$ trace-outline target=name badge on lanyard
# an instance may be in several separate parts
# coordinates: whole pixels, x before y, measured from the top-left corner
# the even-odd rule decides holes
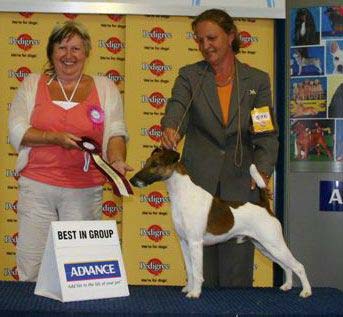
[[[270,108],[267,106],[262,106],[264,107],[254,108],[251,112],[252,124],[253,124],[252,128],[254,133],[261,133],[270,132],[275,131],[270,112]]]

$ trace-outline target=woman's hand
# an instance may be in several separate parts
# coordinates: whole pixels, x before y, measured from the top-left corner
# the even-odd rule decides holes
[[[126,172],[132,171],[135,170],[124,161],[122,160],[116,160],[112,162],[111,161],[110,165],[119,172],[123,175],[125,176]]]
[[[165,128],[163,131],[162,137],[161,140],[161,146],[167,149],[177,150],[176,149],[176,148],[181,138],[179,134],[180,133],[177,133],[175,129],[171,128]]]
[[[66,132],[58,132],[46,131],[44,132],[43,133],[43,138],[46,142],[44,143],[49,144],[53,144],[58,145],[66,149],[72,149],[76,148],[80,149],[81,148],[77,145],[76,141],[81,141],[81,138],[78,137],[73,134]]]

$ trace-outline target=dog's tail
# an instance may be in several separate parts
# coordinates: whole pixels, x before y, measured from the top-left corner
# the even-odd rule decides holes
[[[255,181],[258,187],[259,187],[260,195],[260,200],[258,204],[262,207],[266,208],[269,213],[273,215],[274,215],[271,208],[270,203],[270,195],[271,197],[269,190],[266,185],[261,175],[254,164],[250,164],[250,173],[252,177]]]

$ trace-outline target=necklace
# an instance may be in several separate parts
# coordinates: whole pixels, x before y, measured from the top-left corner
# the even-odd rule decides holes
[[[78,80],[70,97],[69,99],[66,94],[66,93],[62,84],[58,77],[57,76],[57,80],[64,96],[65,100],[70,103],[71,103],[78,87],[80,82],[83,75],[84,74],[81,74]]]

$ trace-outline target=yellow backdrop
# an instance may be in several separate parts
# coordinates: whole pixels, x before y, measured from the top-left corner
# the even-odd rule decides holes
[[[201,59],[190,29],[191,18],[183,17],[128,16],[112,15],[38,14],[22,13],[0,13],[0,37],[3,39],[0,80],[2,84],[0,125],[0,158],[0,201],[2,208],[0,216],[0,230],[2,237],[0,244],[0,280],[17,280],[15,259],[17,232],[16,204],[17,198],[17,176],[14,171],[16,154],[8,143],[7,120],[10,104],[16,90],[25,76],[30,72],[42,72],[46,60],[45,46],[52,27],[68,19],[75,19],[85,25],[90,32],[93,46],[90,58],[86,66],[86,74],[106,76],[116,82],[123,96],[130,137],[128,156],[128,161],[136,170],[140,168],[154,147],[159,144],[161,133],[159,123],[174,80],[180,67]],[[163,184],[158,183],[144,190],[134,189],[135,195],[123,200],[113,196],[110,184],[104,185],[103,219],[116,219],[122,241],[124,260],[130,284],[157,285],[182,285],[185,281],[184,267],[178,241],[171,222],[169,197]],[[238,56],[240,60],[267,71],[273,81],[273,66],[274,28],[272,20],[237,19],[236,22],[241,32],[241,36],[245,44]],[[272,264],[257,252],[255,259],[254,286],[272,286]]]

